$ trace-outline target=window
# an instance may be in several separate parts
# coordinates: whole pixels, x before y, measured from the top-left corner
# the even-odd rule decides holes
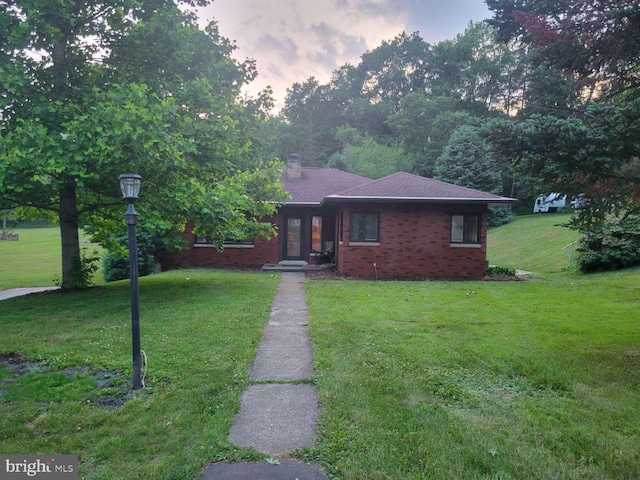
[[[238,240],[230,239],[226,239],[222,242],[225,247],[238,246],[252,246],[255,244],[254,243],[253,239],[244,239]]]
[[[379,242],[379,213],[367,213],[351,213],[350,232],[350,242]]]
[[[211,238],[207,237],[199,236],[201,237],[196,237],[195,241],[195,245],[213,245],[213,241]]]
[[[317,252],[322,252],[322,216],[312,216],[312,251]]]
[[[254,243],[253,239],[236,240],[230,239],[226,239],[222,242],[224,247],[237,248],[249,248],[254,246]],[[209,237],[196,237],[194,244],[196,246],[208,246],[213,247],[215,242]]]
[[[453,215],[451,225],[451,243],[476,244],[480,244],[480,219],[479,215],[474,214],[470,215]]]

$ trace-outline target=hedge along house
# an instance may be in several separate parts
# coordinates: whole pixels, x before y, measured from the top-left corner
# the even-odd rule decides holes
[[[272,220],[278,226],[279,236],[270,240],[260,238],[225,242],[224,252],[217,251],[207,239],[197,238],[192,234],[186,235],[190,248],[185,251],[168,253],[163,260],[163,269],[195,267],[251,267],[278,268],[313,266],[323,263],[334,264],[338,272],[346,276],[386,279],[426,279],[482,278],[486,273],[486,236],[488,207],[513,204],[515,200],[402,172],[374,180],[334,169],[303,168],[297,155],[291,155],[282,177],[283,188],[291,195]]]

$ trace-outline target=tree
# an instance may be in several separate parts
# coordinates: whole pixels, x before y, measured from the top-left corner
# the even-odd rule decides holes
[[[446,182],[496,194],[503,194],[503,173],[498,162],[496,162],[491,154],[489,146],[483,139],[479,128],[468,125],[459,128],[453,133],[442,154],[438,159],[435,166],[435,178]],[[497,226],[513,221],[513,215],[509,207],[500,207],[498,208],[490,208],[488,214],[488,226]]]
[[[401,144],[395,143],[388,145],[380,143],[370,136],[365,134],[361,134],[357,129],[350,127],[344,127],[338,130],[338,137],[343,145],[342,155],[331,156],[332,165],[338,167],[343,162],[349,172],[369,178],[376,179],[401,171],[408,171],[412,163],[411,157],[407,155]]]
[[[477,128],[470,126],[462,126],[453,133],[441,156],[437,160],[435,168],[435,179],[479,190],[497,194],[501,193],[502,185],[500,173],[493,164],[488,146],[481,137]]]
[[[518,118],[525,119],[534,114],[549,115],[566,118],[572,115],[583,106],[584,102],[579,88],[577,88],[575,78],[553,67],[546,65],[540,65],[534,68],[530,67],[527,72],[525,88],[523,92],[522,108],[518,110]]]
[[[214,23],[204,33],[195,26],[194,16],[178,7],[203,6],[206,0],[135,0],[56,2],[45,0],[0,0],[0,43],[0,77],[6,93],[0,97],[0,197],[5,207],[28,206],[56,212],[60,223],[62,246],[62,288],[78,288],[78,273],[81,262],[77,227],[87,224],[100,240],[121,227],[122,211],[117,175],[132,172],[143,175],[144,190],[137,208],[146,228],[162,237],[166,244],[178,245],[178,234],[188,219],[196,221],[198,227],[221,242],[226,235],[244,229],[271,235],[272,226],[260,222],[260,217],[273,211],[282,195],[277,186],[278,174],[274,165],[264,170],[254,164],[250,174],[237,171],[250,165],[251,143],[247,134],[252,122],[235,101],[242,85],[256,74],[251,61],[240,64],[230,57],[230,43],[219,36]]]
[[[329,85],[320,85],[316,79],[311,78],[303,83],[295,83],[287,92],[283,113],[289,121],[283,125],[285,134],[296,148],[282,154],[287,154],[298,152],[307,166],[322,166],[339,147],[335,137],[337,127],[341,125],[341,114],[343,110],[340,99],[336,97]]]
[[[355,80],[361,96],[374,103],[383,102],[389,102],[394,105],[398,105],[401,99],[410,92],[424,91],[429,64],[430,50],[430,45],[419,36],[418,32],[408,35],[404,32],[389,41],[383,41],[381,45],[373,50],[362,55],[360,64],[355,69]]]
[[[534,47],[538,62],[547,64],[561,71],[570,72],[576,76],[580,86],[592,88],[604,87],[612,95],[627,92],[636,98],[640,93],[640,76],[638,65],[640,46],[640,3],[617,0],[569,0],[551,1],[529,0],[485,0],[488,6],[494,13],[494,18],[488,22],[498,28],[498,39],[504,41],[516,39]]]
[[[536,115],[522,122],[494,122],[484,127],[485,137],[499,155],[513,159],[514,166],[518,171],[536,178],[539,191],[561,192],[570,196],[582,194],[589,199],[573,222],[575,228],[590,229],[603,223],[609,214],[630,214],[640,209],[640,142],[640,98],[621,106],[593,103],[587,107],[584,116],[570,118]]]
[[[392,129],[398,139],[402,141],[406,151],[414,158],[413,172],[425,176],[433,176],[436,160],[440,157],[452,134],[458,127],[474,123],[478,119],[464,110],[462,102],[451,97],[430,97],[422,93],[411,93],[402,100],[401,107],[398,111],[387,118],[387,123]]]
[[[594,233],[612,216],[619,219],[634,215],[639,209],[640,176],[638,171],[640,108],[640,4],[616,0],[589,1],[485,0],[495,17],[489,22],[497,28],[499,41],[519,41],[531,51],[532,64],[528,103],[521,112],[524,121],[519,123],[504,122],[487,127],[486,137],[500,156],[510,155],[518,173],[534,178],[540,192],[560,192],[570,195],[582,194],[588,199],[572,222],[573,227]]]

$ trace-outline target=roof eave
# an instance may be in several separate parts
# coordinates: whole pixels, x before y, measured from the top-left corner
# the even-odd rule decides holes
[[[485,204],[489,206],[501,206],[518,203],[517,199],[505,197],[493,198],[489,199],[485,198],[440,197],[391,197],[369,196],[338,196],[332,195],[324,198],[320,204],[345,202],[343,203],[357,203],[361,202],[374,203],[411,203],[448,204]]]
[[[309,206],[313,207],[313,206],[317,207],[321,206],[322,202],[300,202],[302,201],[295,202],[289,201],[285,201],[284,205],[287,206]]]

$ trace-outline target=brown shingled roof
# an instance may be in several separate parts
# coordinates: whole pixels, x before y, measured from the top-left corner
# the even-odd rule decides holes
[[[383,178],[346,190],[327,196],[323,202],[351,201],[413,202],[426,203],[430,202],[503,204],[516,203],[515,199],[500,196],[440,181],[403,172],[398,172]]]
[[[515,199],[500,196],[404,172],[399,172],[377,180],[373,180],[336,169],[304,167],[300,178],[289,179],[284,171],[281,179],[284,190],[290,193],[291,198],[286,201],[286,205],[320,205],[324,203],[369,201],[377,202],[440,203],[480,203],[494,205],[516,203]]]
[[[295,179],[287,179],[286,170],[283,174],[281,180],[283,184],[283,189],[291,194],[292,198],[286,201],[286,205],[319,205],[325,197],[332,195],[338,192],[356,187],[372,182],[371,179],[360,176],[336,169],[326,168],[318,168],[306,167],[302,169],[301,178]]]

